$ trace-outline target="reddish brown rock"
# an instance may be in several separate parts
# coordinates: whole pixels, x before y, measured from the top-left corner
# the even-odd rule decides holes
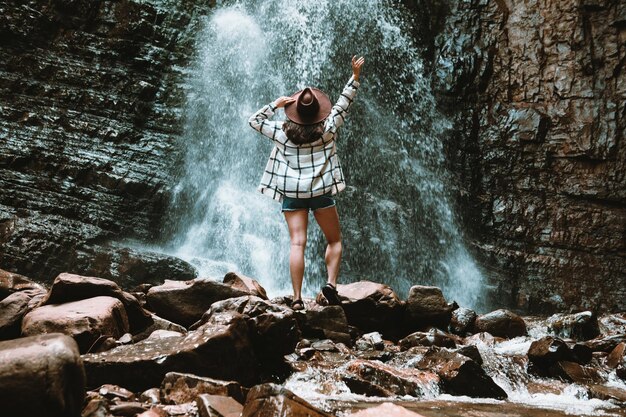
[[[114,403],[109,406],[109,412],[115,416],[132,417],[147,411],[148,406],[142,403],[138,402],[134,402],[120,401],[121,402]]]
[[[96,277],[83,276],[69,273],[61,273],[55,279],[46,299],[43,302],[44,305],[55,304],[59,304],[101,296],[106,296],[116,298],[123,303],[129,322],[130,330],[133,334],[142,330],[152,324],[152,319],[149,313],[142,307],[137,299],[129,293],[122,291],[120,287],[114,282],[109,280]]]
[[[29,310],[28,306],[31,298],[26,291],[19,291],[11,294],[2,300],[0,302],[0,340],[12,339],[20,336],[22,318]]]
[[[529,360],[535,365],[544,370],[556,363],[560,361],[567,360],[570,356],[570,350],[566,343],[562,339],[550,336],[546,336],[538,340],[532,342],[527,353]]]
[[[408,298],[406,302],[405,323],[409,331],[422,330],[428,327],[433,326],[447,330],[454,307],[447,303],[440,288],[431,286],[425,286],[417,285],[410,288]]]
[[[523,319],[519,316],[505,309],[500,309],[477,317],[474,323],[474,332],[487,332],[497,337],[511,338],[526,335],[526,325]]]
[[[251,295],[259,297],[265,300],[268,300],[267,294],[265,290],[257,281],[252,278],[239,274],[233,272],[229,272],[224,276],[223,283],[228,285],[238,290],[244,291]]]
[[[46,291],[45,287],[32,281],[28,278],[22,275],[0,269],[0,300],[15,292],[26,290],[34,290],[42,292]]]
[[[166,280],[163,285],[151,287],[147,294],[147,302],[150,309],[163,318],[187,327],[198,321],[214,302],[247,295],[247,292],[213,280],[204,278],[186,281],[176,281]]]
[[[560,361],[550,367],[550,372],[551,376],[560,378],[564,380],[580,384],[586,384],[602,382],[602,378],[595,368],[583,366],[577,363],[568,361]]]
[[[508,397],[505,391],[492,380],[478,364],[468,357],[445,349],[435,348],[430,348],[421,360],[417,362],[415,366],[419,369],[428,370],[437,374],[441,380],[441,384],[445,392],[455,395],[466,395],[471,397],[504,399]]]
[[[22,323],[22,335],[27,336],[53,332],[63,333],[72,336],[77,342],[81,352],[87,352],[104,334],[117,339],[128,331],[129,327],[125,309],[122,303],[116,298],[102,296],[58,305],[47,305],[34,309],[25,316]]]
[[[382,417],[380,416],[389,417],[424,417],[423,415],[410,411],[405,408],[395,404],[391,403],[384,403],[379,405],[363,410],[350,414],[350,417]]]
[[[8,341],[0,342],[0,402],[3,415],[14,417],[72,417],[80,415],[85,395],[85,374],[76,342],[68,336],[56,333],[51,333],[45,335],[26,337]]]
[[[110,384],[104,384],[96,390],[99,395],[109,400],[119,399],[125,401],[132,401],[136,399],[134,393],[122,387],[116,385]]]
[[[591,397],[611,401],[609,400],[617,401],[622,403],[626,403],[626,391],[622,389],[615,387],[611,387],[603,385],[596,384],[592,384],[588,386],[589,392]]]
[[[159,330],[174,332],[178,333],[183,334],[187,333],[187,329],[181,325],[177,324],[153,314],[151,314],[152,324],[139,333],[133,335],[132,342],[135,343],[142,340],[146,339],[156,331]]]
[[[410,368],[397,368],[375,361],[357,359],[350,362],[346,365],[344,374],[342,378],[351,391],[357,394],[380,396],[402,396],[407,395],[415,397],[422,397],[427,393],[432,392],[439,382],[439,377],[435,374],[427,370],[421,370]]]
[[[167,372],[182,372],[226,380],[235,380],[245,384],[253,384],[258,377],[257,362],[249,337],[248,327],[243,317],[231,314],[228,321],[223,323],[209,323],[183,336],[152,340],[148,339],[132,345],[124,345],[102,353],[82,355],[88,379],[88,386],[98,386],[104,383],[118,384],[137,391],[160,385]]]
[[[307,338],[328,339],[349,345],[351,341],[349,326],[344,310],[339,306],[321,306],[316,303],[310,303],[307,307],[304,313],[295,315],[302,333],[302,336]]]
[[[232,313],[243,315],[248,323],[252,342],[258,357],[262,359],[281,360],[283,356],[292,352],[301,336],[297,321],[293,309],[271,303],[256,296],[243,296],[235,298],[231,298],[213,303],[210,309],[202,316],[201,320],[190,328],[194,328],[211,321],[213,317],[225,314],[227,316]]]
[[[241,417],[273,417],[280,416],[309,417],[331,417],[331,415],[313,406],[290,391],[275,384],[263,384],[252,387],[248,395]]]
[[[369,281],[360,281],[345,285],[338,285],[337,289],[349,324],[358,328],[364,332],[380,331],[385,337],[395,339],[397,334],[400,330],[398,325],[402,312],[402,303],[393,290],[387,285]]]
[[[415,332],[407,336],[399,341],[399,345],[403,351],[415,346],[433,346],[455,348],[456,344],[455,339],[450,335],[436,328],[432,328],[429,332]]]
[[[170,403],[180,404],[193,401],[201,394],[206,394],[230,397],[241,403],[245,400],[242,388],[240,384],[234,381],[226,381],[189,374],[174,372],[168,372],[160,385],[164,401]]]
[[[626,343],[626,334],[617,334],[610,336],[604,337],[582,342],[582,344],[588,347],[595,352],[604,352],[608,353],[612,351],[618,344],[622,343]]]
[[[153,407],[148,410],[142,413],[137,415],[136,417],[169,417],[170,415],[167,411],[162,408],[157,407]]]
[[[626,364],[626,343],[621,342],[613,349],[606,359],[606,365],[610,368],[617,368],[618,366]]]
[[[200,417],[240,417],[244,408],[240,403],[229,397],[205,394],[201,394],[197,398],[196,402],[198,411]]]

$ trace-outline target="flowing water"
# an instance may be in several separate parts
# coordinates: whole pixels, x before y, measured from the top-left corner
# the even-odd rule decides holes
[[[248,117],[269,101],[311,85],[325,90],[334,101],[351,74],[350,59],[354,53],[366,57],[361,86],[349,117],[338,138],[338,150],[349,188],[337,196],[344,241],[344,255],[340,279],[344,283],[365,279],[386,283],[403,296],[414,284],[440,285],[448,299],[479,310],[483,309],[484,285],[479,271],[466,249],[450,203],[441,139],[451,124],[436,111],[418,49],[411,39],[409,13],[400,6],[387,1],[325,0],[222,1],[209,13],[197,41],[197,59],[190,73],[186,131],[181,144],[188,152],[172,204],[171,241],[166,245],[169,251],[199,267],[201,275],[218,277],[232,269],[260,280],[272,296],[290,292],[288,264],[289,235],[278,204],[256,190],[272,144],[248,126]],[[325,280],[324,250],[325,240],[314,220],[309,228],[304,291],[312,296]]]

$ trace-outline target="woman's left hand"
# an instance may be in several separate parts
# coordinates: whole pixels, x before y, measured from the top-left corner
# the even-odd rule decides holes
[[[281,97],[275,100],[275,104],[277,108],[285,107],[287,105],[292,103],[296,101],[296,100],[290,97],[284,96]]]

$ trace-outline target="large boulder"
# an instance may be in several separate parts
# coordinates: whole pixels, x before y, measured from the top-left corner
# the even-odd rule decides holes
[[[343,380],[353,393],[371,396],[402,396],[423,397],[425,394],[434,392],[439,382],[438,376],[430,371],[425,371],[412,368],[397,368],[375,361],[356,359],[347,364],[343,373]]]
[[[214,302],[247,295],[247,292],[207,278],[201,278],[188,281],[178,281],[166,280],[163,285],[151,287],[148,291],[147,296],[148,307],[161,317],[187,327],[198,321]]]
[[[63,333],[73,337],[76,341],[82,353],[86,352],[103,336],[118,338],[128,332],[129,326],[124,306],[117,298],[100,296],[58,305],[47,305],[34,309],[23,318],[22,325],[22,335],[27,336],[53,332]]]
[[[436,373],[441,379],[441,384],[445,392],[454,395],[466,395],[472,397],[484,398],[507,399],[507,393],[488,376],[480,365],[468,357],[464,355],[444,349],[432,347],[423,355],[425,356],[414,365],[419,369],[427,370]]]
[[[337,289],[349,324],[358,328],[364,332],[369,332],[378,331],[387,337],[393,339],[397,338],[398,328],[398,323],[402,313],[403,306],[401,301],[392,289],[387,285],[369,281],[359,281],[345,285],[338,285]]]
[[[554,314],[546,320],[548,331],[562,338],[569,338],[581,341],[592,339],[600,335],[600,331],[597,316],[589,311],[572,314]]]
[[[241,417],[269,417],[282,416],[305,417],[331,417],[331,414],[326,413],[310,404],[290,391],[276,384],[268,383],[253,387],[248,394]]]
[[[103,278],[84,276],[67,273],[61,273],[55,279],[46,299],[43,302],[43,304],[60,304],[94,297],[103,296],[114,297],[122,302],[126,311],[129,321],[130,330],[133,334],[143,330],[153,322],[149,313],[142,307],[137,299],[132,295],[122,290],[117,283]]]
[[[213,303],[211,307],[202,317],[200,321],[190,328],[195,328],[206,323],[211,322],[213,318],[222,320],[216,316],[229,315],[233,313],[243,315],[247,322],[250,330],[250,335],[255,351],[260,359],[282,359],[283,356],[292,352],[301,336],[297,321],[293,310],[289,308],[275,304],[255,296],[248,295],[240,297],[227,299]]]
[[[169,372],[165,376],[161,384],[161,391],[165,402],[168,403],[180,404],[194,401],[198,395],[204,394],[217,395],[231,397],[241,403],[244,401],[244,395],[242,387],[237,381],[226,381],[205,377],[198,376],[193,374],[174,372]]]
[[[566,343],[561,339],[553,336],[546,336],[532,342],[527,353],[530,362],[537,367],[545,371],[551,366],[560,361],[567,360],[571,355],[570,350]]]
[[[454,306],[447,303],[440,288],[432,286],[425,286],[417,285],[410,288],[408,297],[406,303],[405,320],[405,325],[410,332],[418,330],[423,330],[428,327],[434,326],[447,331]]]
[[[478,316],[475,321],[473,329],[475,333],[483,332],[487,332],[496,337],[512,338],[520,336],[526,335],[527,331],[525,322],[521,317],[510,311],[505,309],[499,309],[483,315]]]
[[[38,290],[25,290],[23,291],[15,292],[0,301],[0,340],[4,340],[19,337],[21,332],[21,323],[23,318],[31,309],[31,300],[34,298],[32,292]]]
[[[120,346],[106,352],[82,355],[89,387],[99,386],[105,383],[115,383],[137,391],[160,385],[165,376],[169,372],[193,373],[197,375],[226,380],[235,380],[244,384],[251,384],[255,382],[258,375],[256,358],[248,336],[248,327],[242,315],[233,314],[228,321],[217,323],[208,323],[184,336],[177,336],[159,339],[147,339],[131,345]]]
[[[351,341],[350,331],[346,315],[343,309],[339,306],[321,306],[316,303],[308,304],[305,311],[296,315],[303,337],[317,339],[328,339],[349,345]]]
[[[19,274],[0,269],[0,300],[1,300],[13,293],[25,290],[36,290],[45,292],[46,290],[43,286],[32,281],[28,278]]]
[[[80,417],[85,393],[85,374],[76,342],[68,336],[55,333],[22,338],[9,341],[0,342],[0,400],[1,414],[13,417]]]
[[[223,283],[229,285],[235,289],[247,292],[249,295],[253,295],[261,298],[267,300],[268,298],[266,291],[255,279],[233,272],[229,272],[224,276]]]

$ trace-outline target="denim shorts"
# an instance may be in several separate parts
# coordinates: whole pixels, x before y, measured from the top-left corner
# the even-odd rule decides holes
[[[310,198],[294,198],[283,196],[281,212],[301,210],[309,210],[314,211],[318,209],[326,208],[335,206],[336,204],[335,200],[330,193]]]

